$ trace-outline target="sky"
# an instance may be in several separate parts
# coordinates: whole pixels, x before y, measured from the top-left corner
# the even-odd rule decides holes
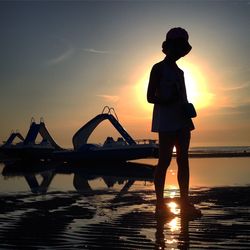
[[[196,0],[178,1],[106,1],[0,1],[0,28],[1,32],[0,47],[0,114],[1,118],[0,133],[0,140],[6,140],[12,130],[18,129],[25,136],[33,116],[38,123],[41,116],[55,140],[63,147],[72,147],[72,137],[77,130],[89,120],[101,112],[105,105],[114,107],[121,123],[134,139],[157,138],[157,134],[150,131],[153,105],[147,103],[146,94],[149,75],[153,65],[165,58],[160,48],[169,29],[175,27],[185,28],[189,33],[189,41],[193,48],[187,56],[178,61],[178,66],[184,70],[189,100],[197,107],[198,116],[194,121],[196,128],[192,133],[192,146],[250,145],[250,58],[249,54],[250,36],[250,1],[202,1]],[[99,126],[90,139],[94,142],[101,143],[109,135],[116,135],[114,129],[105,121]]]

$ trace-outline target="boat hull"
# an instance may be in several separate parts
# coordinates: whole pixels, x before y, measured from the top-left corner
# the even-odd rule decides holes
[[[58,160],[62,160],[66,162],[84,162],[88,161],[93,162],[114,162],[132,160],[153,157],[156,155],[157,148],[153,144],[152,146],[146,145],[134,145],[132,146],[124,146],[120,147],[108,148],[103,147],[90,149],[82,151],[62,151],[54,152],[53,155],[54,159]]]
[[[0,149],[1,159],[24,160],[34,160],[47,159],[52,158],[53,152],[56,150],[52,148],[44,148],[24,147],[20,148],[14,147],[10,147],[12,148],[2,148]]]

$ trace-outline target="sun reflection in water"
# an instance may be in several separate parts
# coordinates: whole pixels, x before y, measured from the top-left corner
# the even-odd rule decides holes
[[[178,195],[178,190],[177,186],[173,185],[167,185],[167,189],[164,190],[164,192],[166,196],[171,198],[172,199],[178,196],[179,194]],[[170,173],[173,175],[174,170],[170,170]]]
[[[171,213],[174,213],[172,214],[176,215],[180,214],[180,208],[179,210],[178,206],[175,202],[171,202],[167,204],[170,209]]]
[[[173,238],[171,239],[169,239],[165,242],[168,244],[172,244],[177,243],[177,240]],[[174,249],[176,248],[171,248]]]
[[[174,198],[176,195],[176,191],[170,191],[170,198]]]
[[[169,227],[171,232],[179,231],[180,229],[180,223],[178,217],[173,218],[169,223],[168,221],[168,225]]]

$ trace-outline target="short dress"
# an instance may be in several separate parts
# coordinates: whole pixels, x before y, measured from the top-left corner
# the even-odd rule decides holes
[[[178,95],[179,99],[176,101],[165,105],[159,104],[154,104],[153,112],[152,127],[152,132],[172,132],[187,128],[193,131],[194,125],[191,118],[186,118],[183,113],[183,103],[187,101],[187,97],[183,71],[176,65],[171,65],[164,60],[159,63],[153,66],[153,68],[157,69],[157,72],[160,72],[159,83],[155,96],[160,96],[164,100],[169,100],[173,96]]]

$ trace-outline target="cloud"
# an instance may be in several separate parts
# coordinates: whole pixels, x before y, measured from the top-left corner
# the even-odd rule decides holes
[[[237,122],[235,121],[241,122],[245,119],[249,120],[250,118],[250,102],[246,102],[240,105],[228,106],[221,107],[216,109],[211,110],[213,111],[208,114],[210,116],[221,116],[222,118],[222,119],[226,117],[224,116],[229,116],[231,120],[231,122]]]
[[[56,57],[51,59],[47,61],[47,64],[50,66],[58,64],[64,62],[66,60],[73,54],[74,50],[73,48],[68,48],[68,49]]]
[[[111,95],[99,94],[101,95],[97,95],[97,97],[100,97],[104,99],[109,102],[115,103],[118,102],[119,98],[120,100],[120,97],[115,95]]]
[[[81,49],[84,51],[89,53],[100,54],[107,54],[111,52],[109,51],[102,50],[98,50],[91,48],[84,48],[86,49]]]
[[[250,86],[250,82],[245,82],[247,83],[244,83],[240,85],[232,87],[225,88],[221,88],[221,90],[226,91],[230,91],[241,90],[247,88],[249,88]]]

